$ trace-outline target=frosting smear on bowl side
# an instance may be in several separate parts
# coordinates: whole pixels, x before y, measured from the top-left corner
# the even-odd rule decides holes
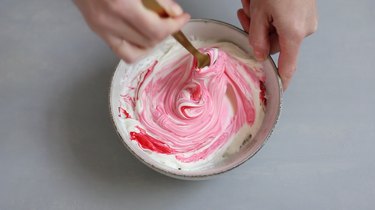
[[[263,121],[266,103],[265,89],[263,84],[265,80],[261,65],[251,58],[242,50],[233,44],[225,42],[207,44],[195,40],[194,45],[206,44],[201,50],[210,55],[211,61],[210,66],[200,69],[196,67],[196,60],[176,43],[169,40],[146,60],[142,61],[143,66],[135,65],[127,67],[122,83],[123,87],[120,101],[119,116],[122,120],[123,126],[129,134],[129,139],[155,160],[176,169],[185,170],[193,170],[210,166],[238,151],[245,142],[250,140],[256,133]]]

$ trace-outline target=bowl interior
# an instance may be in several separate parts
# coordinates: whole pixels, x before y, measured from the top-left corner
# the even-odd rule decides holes
[[[120,119],[118,116],[118,111],[121,87],[120,83],[127,65],[122,60],[119,64],[114,74],[111,86],[110,97],[110,102],[111,114],[116,128],[124,143],[133,154],[148,166],[164,174],[178,178],[188,179],[203,178],[225,172],[241,164],[253,156],[263,145],[270,135],[278,119],[280,111],[282,91],[281,90],[281,83],[277,73],[277,70],[271,58],[269,58],[262,63],[266,76],[265,86],[266,86],[268,101],[264,120],[260,129],[255,137],[244,146],[243,146],[239,152],[209,168],[196,171],[181,171],[171,168],[156,161],[151,158],[141,149],[130,141],[128,137],[128,133],[121,124]],[[251,55],[252,50],[248,43],[247,34],[241,30],[231,25],[222,22],[211,20],[192,20],[183,28],[183,32],[190,37],[192,36],[201,40],[208,40],[227,41],[232,42]]]

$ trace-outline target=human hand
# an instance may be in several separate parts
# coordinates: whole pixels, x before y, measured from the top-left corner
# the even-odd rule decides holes
[[[241,24],[245,31],[249,33],[249,41],[254,50],[255,57],[259,60],[264,60],[270,54],[280,51],[278,63],[279,72],[283,85],[284,90],[287,88],[296,69],[298,55],[300,46],[304,38],[316,31],[318,23],[317,17],[316,4],[315,0],[242,0],[243,8],[238,10],[237,14]]]
[[[157,44],[171,34],[178,31],[190,18],[189,14],[184,13],[180,6],[172,0],[157,0],[166,10],[170,17],[166,18],[161,18],[154,12],[149,10],[144,7],[141,0],[73,0],[80,10],[86,21],[92,30],[98,34],[112,49],[118,56],[128,63],[132,63],[138,60]]]

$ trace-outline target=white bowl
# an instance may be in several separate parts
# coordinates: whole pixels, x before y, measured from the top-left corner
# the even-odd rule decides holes
[[[203,179],[226,172],[240,165],[249,159],[259,151],[271,134],[278,120],[281,108],[282,87],[280,79],[277,72],[277,69],[271,57],[270,57],[262,63],[266,76],[265,86],[267,91],[267,106],[264,120],[259,130],[252,140],[243,146],[239,152],[226,159],[221,162],[214,165],[211,168],[194,171],[186,171],[174,169],[160,163],[149,157],[147,153],[143,151],[140,147],[132,143],[127,132],[122,128],[120,120],[118,116],[118,107],[120,107],[120,92],[122,88],[120,82],[123,77],[124,71],[127,65],[121,60],[114,74],[111,85],[110,94],[110,109],[112,118],[117,131],[123,142],[130,152],[145,164],[156,171],[175,178],[192,180],[197,179]],[[232,42],[250,54],[252,54],[252,50],[248,42],[248,35],[240,29],[236,27],[226,23],[214,20],[200,19],[194,19],[184,26],[183,31],[187,36],[193,36],[200,40],[216,40]]]

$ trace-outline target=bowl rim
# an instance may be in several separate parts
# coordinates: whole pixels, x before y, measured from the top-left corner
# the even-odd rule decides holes
[[[113,91],[114,78],[118,68],[121,62],[121,59],[116,66],[111,78],[110,86],[108,96],[109,112],[113,126],[122,143],[127,149],[130,153],[144,164],[155,171],[165,175],[171,177],[184,180],[200,180],[209,178],[220,175],[224,173],[228,172],[238,167],[246,162],[258,153],[268,141],[274,130],[279,120],[282,108],[282,99],[283,93],[282,82],[279,74],[278,69],[272,57],[268,54],[268,59],[271,63],[273,67],[275,75],[277,79],[279,90],[279,107],[276,113],[275,120],[271,128],[268,132],[264,140],[256,151],[245,158],[233,166],[224,170],[213,173],[197,175],[178,174],[171,171],[168,171],[160,167],[158,167],[140,157],[136,152],[132,150],[128,144],[125,141],[121,134],[120,134],[118,126],[116,124],[114,117],[114,111],[112,108],[113,101],[111,96]],[[237,26],[218,20],[206,18],[193,18],[188,23],[202,22],[205,23],[213,23],[226,26],[242,34],[247,36],[248,34]]]

